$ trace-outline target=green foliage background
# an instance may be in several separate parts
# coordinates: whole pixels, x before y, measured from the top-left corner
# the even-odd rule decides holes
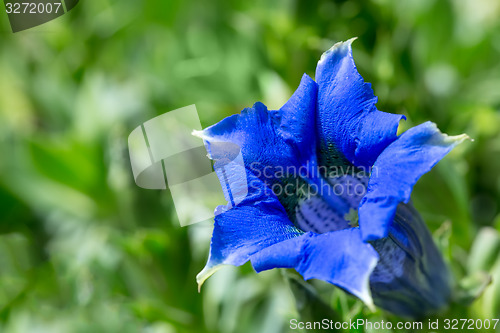
[[[438,318],[500,318],[500,5],[497,0],[247,1],[153,0],[83,1],[65,16],[37,28],[12,35],[4,10],[0,15],[0,332],[220,332],[288,332],[290,318],[310,318],[400,320],[379,311],[373,314],[353,298],[318,282],[303,284],[290,273],[276,270],[256,275],[249,266],[222,269],[212,277],[198,295],[195,278],[207,258],[211,227],[208,223],[180,228],[169,192],[140,189],[134,184],[128,157],[127,136],[137,126],[156,115],[195,103],[205,127],[260,100],[270,108],[280,107],[297,87],[303,72],[312,76],[321,53],[339,41],[359,36],[353,47],[358,69],[379,97],[378,109],[408,116],[404,129],[430,119],[448,134],[468,133],[475,141],[462,144],[417,184],[412,197],[460,281],[465,277],[472,288],[482,281],[484,271],[494,277],[483,296],[469,307],[455,306]],[[318,299],[333,307],[330,313]]]

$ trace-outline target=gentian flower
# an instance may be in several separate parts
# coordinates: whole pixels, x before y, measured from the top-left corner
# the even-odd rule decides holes
[[[250,261],[257,272],[274,268],[294,268],[306,279],[321,279],[341,288],[360,299],[370,307],[374,304],[399,315],[417,317],[445,306],[450,298],[450,274],[424,223],[409,201],[414,183],[467,136],[463,135],[451,137],[441,133],[433,123],[426,122],[397,135],[399,123],[405,116],[381,112],[375,106],[377,100],[371,88],[358,73],[352,57],[351,41],[337,43],[321,57],[316,70],[316,82],[305,74],[298,88],[287,103],[278,110],[269,110],[260,102],[195,134],[202,138],[218,175],[229,204],[217,208],[209,258],[205,268],[196,276],[199,286],[222,265],[238,266]],[[239,152],[244,157],[244,178],[231,162]]]

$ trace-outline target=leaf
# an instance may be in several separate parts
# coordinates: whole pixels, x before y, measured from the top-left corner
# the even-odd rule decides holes
[[[477,299],[482,295],[486,288],[492,281],[491,275],[484,272],[478,272],[474,274],[466,277],[460,281],[455,292],[454,298],[454,302],[464,306],[469,306]]]
[[[324,318],[335,322],[342,322],[342,317],[320,298],[313,286],[303,280],[298,276],[283,269],[283,277],[290,287],[295,299],[297,312],[299,313],[301,322],[321,322]],[[344,332],[343,330],[338,332]]]
[[[472,246],[468,260],[467,267],[469,274],[481,271],[489,271],[493,266],[500,253],[500,236],[497,230],[490,227],[483,227],[479,232]]]

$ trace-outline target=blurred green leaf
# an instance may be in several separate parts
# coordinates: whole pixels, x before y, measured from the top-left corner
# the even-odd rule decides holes
[[[484,227],[478,233],[471,248],[468,260],[468,270],[470,274],[482,271],[487,272],[491,269],[500,255],[500,233],[496,230],[490,227]]]
[[[320,322],[324,319],[328,319],[334,322],[342,322],[342,316],[337,313],[326,303],[321,299],[314,287],[305,282],[301,277],[283,270],[283,277],[289,286],[294,296],[297,310],[300,317],[300,321],[307,322]]]

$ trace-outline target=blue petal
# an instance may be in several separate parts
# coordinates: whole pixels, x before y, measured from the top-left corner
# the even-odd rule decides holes
[[[436,312],[448,303],[451,293],[451,283],[449,271],[427,228],[416,210],[411,205],[400,204],[397,209],[396,215],[393,223],[389,230],[389,237],[377,240],[371,243],[380,255],[380,261],[370,277],[370,285],[375,304],[398,315],[415,318],[421,317]]]
[[[284,209],[272,191],[253,175],[248,172],[249,189],[247,197],[238,205],[216,216],[208,261],[204,269],[198,274],[197,279],[199,286],[222,265],[229,265],[240,266],[249,260],[251,255],[269,246],[303,234],[304,233],[295,227],[288,218]]]
[[[275,126],[279,135],[289,144],[295,148],[300,160],[304,163],[310,159],[311,155],[315,154],[315,136],[314,131],[315,125],[317,94],[318,89],[316,82],[309,77],[308,75],[304,74],[301,81],[300,85],[290,99],[281,107],[279,111],[271,111],[273,115]]]
[[[323,234],[318,234],[309,232],[303,235],[271,246],[253,255],[250,260],[257,272],[274,268],[295,268],[306,280],[315,278],[323,280],[342,288],[359,298],[369,306],[373,305],[368,283],[370,275],[378,262],[378,255],[371,245],[363,242],[358,228],[352,228]]]
[[[347,160],[356,166],[369,168],[384,149],[397,138],[397,130],[399,122],[405,116],[378,111],[374,105],[377,101],[370,84],[365,82],[357,70],[352,55],[351,40],[335,44],[331,49],[323,54],[316,69],[316,80],[319,86],[318,95],[318,121],[317,119],[320,153],[320,164],[325,165],[334,164],[339,158],[339,150]]]
[[[397,206],[401,202],[408,202],[414,185],[421,176],[429,171],[440,160],[458,144],[468,137],[464,135],[451,137],[441,133],[434,123],[427,122],[410,129],[405,132],[382,152],[373,166],[367,193],[361,202],[359,209],[359,216],[360,226],[364,240],[368,241],[386,237],[390,226],[394,218]]]
[[[213,150],[213,145],[222,142],[231,142],[240,148],[246,168],[251,170],[261,180],[272,183],[279,180],[273,176],[273,172],[268,172],[271,176],[267,176],[264,172],[265,168],[294,166],[298,168],[314,156],[315,152],[315,137],[314,130],[316,110],[317,84],[308,76],[304,75],[297,90],[287,103],[279,111],[268,111],[266,106],[258,101],[252,108],[246,108],[238,115],[234,115],[224,119],[218,123],[200,132],[194,132],[194,134],[203,138],[211,159],[218,160],[223,159],[227,160],[231,158],[224,149]],[[219,167],[216,163],[215,168]]]

